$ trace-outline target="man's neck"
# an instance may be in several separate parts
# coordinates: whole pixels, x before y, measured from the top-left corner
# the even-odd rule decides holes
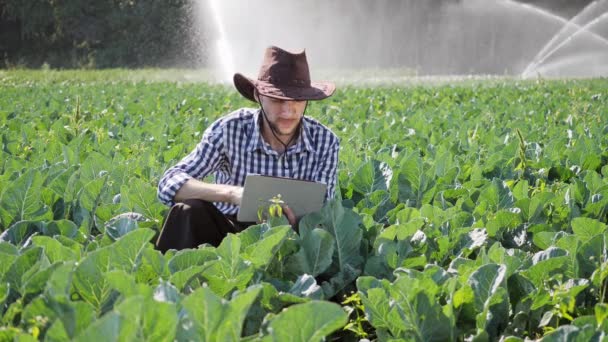
[[[261,135],[265,142],[269,144],[273,150],[279,153],[283,153],[285,150],[285,144],[289,144],[287,148],[296,144],[297,142],[297,136],[300,132],[300,129],[296,129],[294,133],[290,135],[281,135],[277,132],[275,137],[270,127],[265,120],[260,120],[262,121],[260,127],[261,131]]]

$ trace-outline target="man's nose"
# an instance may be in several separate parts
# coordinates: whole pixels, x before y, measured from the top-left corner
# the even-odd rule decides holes
[[[281,114],[284,116],[288,117],[293,116],[297,114],[297,107],[294,102],[288,101],[286,101],[282,104],[281,109]]]

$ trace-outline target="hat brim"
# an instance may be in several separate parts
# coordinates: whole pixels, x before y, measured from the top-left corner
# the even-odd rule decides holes
[[[294,100],[298,101],[313,100],[321,100],[329,97],[335,92],[335,84],[328,82],[311,82],[310,86],[278,86],[268,82],[250,79],[240,73],[236,73],[233,78],[234,85],[241,95],[254,102],[257,102],[254,97],[254,89],[257,89],[259,94],[270,97],[282,100]]]

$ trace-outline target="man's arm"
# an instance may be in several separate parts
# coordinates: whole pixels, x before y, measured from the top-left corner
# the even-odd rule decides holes
[[[174,196],[174,202],[182,202],[187,199],[195,198],[211,202],[225,202],[240,205],[242,197],[243,189],[242,187],[222,184],[213,184],[207,183],[194,179],[190,179],[185,183],[183,184]]]
[[[187,156],[174,166],[168,169],[160,180],[158,187],[158,198],[164,203],[168,205],[183,201],[190,198],[196,198],[208,201],[217,202],[228,202],[232,203],[239,202],[242,192],[238,187],[234,187],[227,185],[211,184],[199,181],[211,173],[219,169],[223,161],[223,153],[222,128],[218,122],[206,130],[201,140],[193,151]]]

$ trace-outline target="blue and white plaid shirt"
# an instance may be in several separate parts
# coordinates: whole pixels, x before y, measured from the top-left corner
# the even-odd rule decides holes
[[[321,182],[327,185],[326,199],[334,197],[339,147],[339,139],[331,130],[315,120],[308,117],[303,117],[301,134],[295,145],[289,147],[282,157],[265,142],[260,133],[260,109],[243,108],[219,119],[206,129],[201,140],[193,151],[178,163],[165,172],[158,185],[158,197],[164,204],[173,205],[175,195],[184,183],[193,178],[201,180],[211,173],[215,174],[215,183],[243,186],[247,174],[259,174]],[[236,214],[239,207],[229,203],[214,203],[219,210],[225,214]]]

